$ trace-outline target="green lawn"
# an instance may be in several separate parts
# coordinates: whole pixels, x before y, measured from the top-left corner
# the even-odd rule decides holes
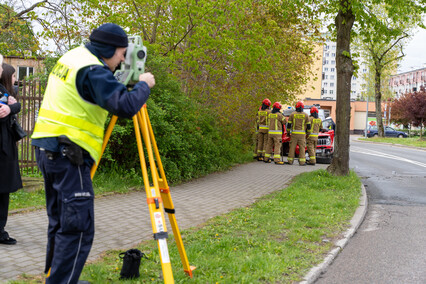
[[[382,138],[378,137],[368,138],[361,137],[363,138],[357,138],[360,140],[372,142],[391,143],[389,144],[403,145],[415,147],[426,148],[426,137],[425,137],[421,140],[420,141],[419,137],[407,138],[392,138],[388,137]]]

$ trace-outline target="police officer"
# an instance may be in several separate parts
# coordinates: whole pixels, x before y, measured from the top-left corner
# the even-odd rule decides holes
[[[291,131],[290,146],[288,156],[288,164],[292,165],[294,161],[295,151],[297,145],[299,145],[299,165],[304,166],[306,165],[305,151],[306,143],[305,139],[306,131],[312,129],[309,120],[309,116],[303,111],[304,107],[303,102],[299,101],[296,105],[296,111],[292,112],[289,117],[287,125],[287,129]]]
[[[278,101],[273,104],[273,108],[271,112],[268,116],[269,125],[268,130],[268,140],[264,162],[270,163],[270,159],[272,151],[274,152],[274,156],[273,156],[275,164],[279,164],[281,165],[285,163],[280,160],[280,153],[282,138],[283,131],[283,127],[285,124],[285,118],[280,111],[282,107]]]
[[[258,130],[257,139],[257,158],[260,162],[264,159],[266,144],[267,146],[268,132],[268,121],[267,121],[269,113],[271,112],[269,108],[271,104],[270,100],[266,98],[262,101],[262,105],[256,116],[256,121]]]
[[[113,72],[125,58],[126,49],[128,45],[128,37],[122,28],[112,23],[106,23],[91,32],[89,43],[69,51],[60,58],[50,74],[44,97],[32,137],[32,144],[36,149],[37,163],[44,177],[46,200],[46,207],[49,221],[47,251],[45,269],[47,274],[46,283],[85,283],[78,280],[91,248],[94,235],[94,195],[90,173],[91,166],[100,159],[104,130],[104,125],[109,112],[121,117],[130,118],[138,112],[148,99],[151,89],[155,84],[154,76],[150,73],[141,74],[138,82],[131,91],[113,77]]]
[[[315,106],[310,109],[310,113],[309,120],[311,125],[311,129],[307,132],[307,148],[309,157],[309,161],[307,161],[308,166],[309,165],[315,165],[316,163],[316,151],[319,132],[322,128],[322,121],[318,116],[318,110]]]

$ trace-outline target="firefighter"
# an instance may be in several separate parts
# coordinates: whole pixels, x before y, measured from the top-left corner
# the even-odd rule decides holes
[[[287,129],[291,133],[289,153],[288,154],[288,164],[292,165],[294,161],[295,151],[297,145],[299,145],[299,166],[305,166],[306,159],[305,155],[306,139],[305,141],[306,131],[312,129],[309,120],[309,116],[303,111],[304,107],[303,102],[299,101],[296,105],[296,111],[292,112],[289,117],[287,125]]]
[[[275,164],[279,164],[281,165],[285,163],[280,160],[280,152],[282,140],[283,128],[285,124],[285,118],[280,111],[282,107],[278,101],[273,104],[273,108],[271,112],[268,116],[269,127],[268,128],[268,141],[266,149],[265,160],[263,161],[270,164],[270,159],[273,148],[274,156],[273,156]]]
[[[311,128],[307,133],[306,139],[307,143],[307,148],[309,157],[309,161],[307,161],[308,166],[309,165],[315,165],[316,163],[316,150],[318,138],[319,131],[321,130],[322,126],[322,121],[318,116],[318,110],[315,106],[310,109],[310,114],[309,119],[311,126]]]
[[[265,150],[267,142],[268,134],[268,125],[267,121],[269,113],[271,112],[269,108],[271,104],[270,100],[266,98],[262,101],[262,105],[260,109],[257,114],[256,122],[258,131],[257,138],[257,157],[258,161],[263,161],[264,156],[265,154]]]

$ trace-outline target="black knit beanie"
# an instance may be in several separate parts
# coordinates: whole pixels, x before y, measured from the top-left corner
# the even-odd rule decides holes
[[[115,47],[128,47],[128,39],[127,35],[123,29],[119,26],[115,24],[111,23],[106,23],[93,30],[89,38],[91,42],[96,42],[101,43]]]

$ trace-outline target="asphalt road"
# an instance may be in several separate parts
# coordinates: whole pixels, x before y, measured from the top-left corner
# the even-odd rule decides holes
[[[350,165],[362,179],[367,191],[369,207],[364,221],[347,245],[316,283],[426,283],[426,151],[395,146],[359,142],[352,140],[350,148]]]

